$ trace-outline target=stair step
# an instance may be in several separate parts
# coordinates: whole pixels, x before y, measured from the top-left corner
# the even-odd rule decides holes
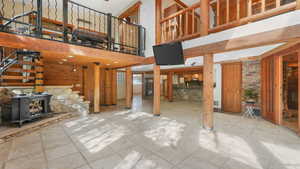
[[[17,72],[24,73],[22,72],[27,73],[36,73],[36,71],[34,70],[25,69],[19,68],[9,68],[5,71],[8,72]]]
[[[0,86],[34,86],[35,83],[0,83]]]
[[[2,75],[0,78],[0,79],[13,80],[23,80],[24,79],[33,80],[36,78],[31,76],[27,77],[21,76],[16,76]]]

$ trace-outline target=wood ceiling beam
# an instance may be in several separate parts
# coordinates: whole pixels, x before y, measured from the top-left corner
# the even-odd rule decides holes
[[[175,3],[184,8],[188,8],[189,6],[185,4],[185,3],[180,0],[174,0]]]
[[[259,56],[260,60],[261,59],[271,56],[275,56],[275,55],[279,56],[285,54],[283,55],[287,55],[291,53],[300,48],[300,41],[296,41],[294,42],[290,42],[282,45],[278,47],[266,52]]]
[[[298,25],[288,26],[290,27],[281,28],[274,30],[263,32],[252,35],[245,36],[222,41],[208,44],[206,45],[202,45],[186,49],[184,49],[184,55],[185,59],[193,57],[202,56],[206,54],[212,53],[216,54],[217,53],[222,53],[232,51],[245,49],[268,45],[276,44],[280,43],[298,41],[300,38],[300,24],[296,24]],[[144,64],[153,64],[154,62],[154,57],[149,57],[145,59]]]
[[[129,16],[137,10],[139,9],[142,3],[143,2],[139,1],[137,2],[127,9],[125,11],[119,15],[119,18],[125,18]]]

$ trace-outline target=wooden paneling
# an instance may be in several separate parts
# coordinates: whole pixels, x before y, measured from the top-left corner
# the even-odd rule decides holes
[[[167,89],[168,95],[168,99],[171,103],[173,100],[173,77],[174,73],[173,72],[169,72],[167,78]]]
[[[267,57],[261,60],[261,77],[262,81],[261,86],[261,97],[262,116],[266,119],[272,122],[277,124],[281,124],[282,116],[282,56],[273,56],[271,57]]]
[[[111,70],[112,72],[111,74],[112,78],[111,76],[112,82],[112,86],[111,88],[112,92],[111,90],[112,98],[112,104],[115,105],[117,104],[117,70]]]
[[[61,64],[46,62],[44,66],[44,84],[47,85],[53,85],[60,86],[66,85],[73,86],[73,90],[78,91],[82,94],[84,92],[83,89],[83,73],[82,66],[78,65],[75,66],[70,64]],[[88,76],[91,76],[86,72],[88,71],[84,70],[85,74],[86,82],[88,81]]]
[[[222,64],[222,111],[227,112],[240,113],[241,111],[241,92],[242,86],[241,88],[242,80],[242,64],[240,63],[229,63],[225,64]]]
[[[207,129],[213,129],[213,114],[214,96],[213,97],[214,90],[214,75],[213,60],[213,56],[212,54],[208,54],[203,57],[204,61],[203,76],[203,113],[202,111],[203,116],[202,121],[203,119],[203,127]]]

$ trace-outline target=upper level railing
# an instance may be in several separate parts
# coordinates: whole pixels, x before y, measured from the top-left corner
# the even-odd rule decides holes
[[[221,31],[235,27],[252,22],[260,20],[277,15],[297,9],[295,0],[213,0],[210,1],[209,22],[209,28],[208,33],[213,33]],[[200,12],[201,8],[200,3],[196,3],[188,8],[183,9],[167,17],[161,19],[160,23],[162,42],[182,41],[191,39],[196,38],[201,36],[200,31],[201,31]]]
[[[144,56],[145,44],[145,30],[142,26],[130,23],[122,19],[115,17],[108,13],[104,13],[69,0],[0,0],[0,31],[2,31],[52,40],[84,46],[103,49],[142,56]]]

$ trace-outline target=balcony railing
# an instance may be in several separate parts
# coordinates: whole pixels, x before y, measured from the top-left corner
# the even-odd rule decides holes
[[[0,31],[30,36],[45,39],[52,40],[84,46],[108,50],[125,53],[142,56],[144,55],[145,45],[145,30],[142,26],[130,23],[122,19],[115,17],[108,13],[104,13],[69,0],[0,0]]]
[[[277,15],[297,9],[295,0],[214,0],[210,2],[209,23],[210,27],[208,31],[209,33],[213,33],[221,31],[235,27],[252,22],[260,20]],[[200,18],[200,9],[201,11],[200,3],[197,3],[187,8],[179,11],[169,16],[164,18],[160,20],[162,42],[182,41],[191,39],[196,38],[201,36],[200,31],[201,27]]]

